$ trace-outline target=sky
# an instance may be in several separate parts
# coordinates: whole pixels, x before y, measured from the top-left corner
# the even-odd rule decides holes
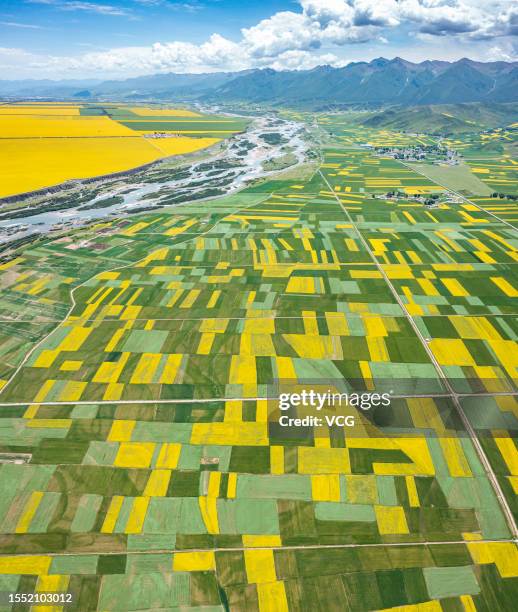
[[[431,58],[452,61],[465,57],[481,61],[518,61],[518,2],[514,0],[0,0],[0,80],[33,79],[119,79],[166,72],[190,73],[229,71],[269,67],[279,70],[301,70],[325,64],[340,66],[355,61],[369,61],[377,57],[400,57],[416,63]]]

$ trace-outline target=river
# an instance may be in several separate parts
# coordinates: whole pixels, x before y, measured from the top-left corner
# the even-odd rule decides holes
[[[227,140],[222,151],[200,161],[183,164],[177,167],[167,167],[167,161],[135,173],[120,177],[105,178],[96,182],[82,183],[68,191],[55,192],[44,198],[39,197],[36,205],[4,212],[0,209],[0,245],[31,236],[83,225],[97,220],[135,213],[143,210],[184,203],[189,201],[219,197],[233,193],[243,188],[252,180],[273,174],[279,171],[264,171],[263,163],[284,155],[288,151],[295,156],[298,164],[306,159],[308,144],[304,136],[304,124],[272,116],[264,116],[253,120],[246,131]],[[48,210],[51,206],[59,210]]]

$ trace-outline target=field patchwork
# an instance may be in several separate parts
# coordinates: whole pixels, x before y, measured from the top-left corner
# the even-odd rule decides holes
[[[518,240],[509,220],[517,212],[514,200],[505,200],[507,216],[467,201],[448,201],[444,188],[400,163],[359,147],[367,135],[338,116],[320,121],[337,142],[323,148],[321,168],[306,180],[272,179],[258,182],[231,196],[119,218],[56,235],[22,247],[0,266],[0,365],[2,410],[0,414],[0,573],[4,590],[73,591],[77,610],[192,608],[244,610],[513,610],[517,594],[518,548],[496,482],[512,515],[518,520],[518,451],[517,352]],[[348,405],[355,427],[279,427],[279,391],[394,391],[390,408],[366,410]],[[148,108],[105,108],[129,126],[129,112],[150,119]],[[414,197],[436,193],[442,200],[432,209]],[[287,415],[300,418],[309,412],[293,405]],[[386,135],[372,130],[368,139],[382,142]],[[395,142],[408,142],[409,134],[391,134]]]

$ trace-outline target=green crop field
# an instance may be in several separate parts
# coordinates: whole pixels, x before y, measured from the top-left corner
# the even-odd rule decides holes
[[[343,114],[318,116],[322,144],[319,165],[254,182],[234,195],[131,215],[110,217],[103,222],[50,235],[19,248],[0,264],[0,590],[73,592],[73,610],[201,609],[206,610],[426,610],[513,610],[518,594],[518,555],[512,518],[518,519],[517,383],[518,295],[517,201],[487,197],[495,190],[515,194],[516,161],[504,156],[455,168],[446,182],[440,166],[426,177],[391,157],[376,154],[376,146],[408,147],[415,136],[355,125]],[[395,397],[387,411],[346,408],[356,422],[354,428],[307,427],[295,434],[280,429],[278,394],[310,387],[325,391],[391,391]],[[106,106],[103,110],[134,129],[210,129],[196,117],[170,121],[165,116],[141,117],[130,109],[118,114]],[[227,129],[240,132],[245,123],[213,121],[209,132]],[[478,194],[474,199],[454,198],[447,187]],[[431,136],[419,136],[422,147],[435,143]]]
[[[454,166],[423,164],[408,164],[418,172],[423,174],[430,179],[447,188],[468,194],[486,196],[492,194],[492,189],[487,185],[483,183],[480,177],[475,175],[467,165],[461,164]]]
[[[79,111],[81,116],[106,116],[137,132],[169,132],[199,137],[227,138],[236,133],[244,131],[250,120],[216,115],[205,115],[181,109],[164,108],[156,105],[149,107],[132,107],[116,106],[108,104],[87,104],[80,107]]]

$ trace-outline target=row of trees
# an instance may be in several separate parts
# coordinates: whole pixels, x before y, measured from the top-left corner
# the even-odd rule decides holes
[[[390,198],[392,197],[409,198],[422,198],[422,194],[407,194],[398,190],[395,191],[387,192],[384,197]],[[440,198],[438,194],[430,194],[427,198],[433,201],[432,202]]]
[[[494,192],[491,194],[491,198],[496,198],[513,200],[514,201],[518,199],[518,195],[516,194],[507,194],[499,192]]]

